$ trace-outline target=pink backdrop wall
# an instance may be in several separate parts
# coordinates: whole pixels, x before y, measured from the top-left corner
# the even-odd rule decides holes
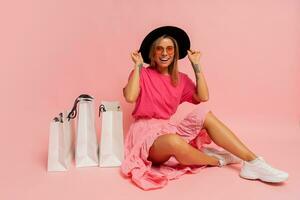
[[[1,6],[0,19],[1,24],[0,49],[1,129],[0,152],[1,159],[0,182],[0,190],[6,189],[5,198],[13,194],[13,186],[18,188],[29,199],[28,191],[25,186],[29,180],[23,175],[38,170],[45,170],[48,139],[49,122],[59,112],[72,106],[74,98],[83,92],[95,96],[97,105],[102,100],[121,100],[124,112],[124,127],[126,132],[131,120],[132,105],[125,102],[122,96],[122,88],[126,83],[128,75],[133,66],[129,53],[138,48],[145,35],[151,30],[159,26],[172,25],[182,27],[190,36],[192,48],[200,50],[203,54],[201,59],[210,93],[209,107],[224,121],[233,124],[238,122],[248,126],[259,124],[259,129],[264,129],[264,123],[278,126],[282,123],[291,124],[296,131],[286,133],[289,142],[299,141],[300,111],[300,58],[300,1],[295,0],[281,1],[277,0],[251,1],[230,0],[226,1],[183,1],[179,0],[167,1],[141,1],[137,0],[127,1],[88,1],[70,0],[48,1],[10,1]],[[193,72],[187,58],[180,61],[180,69],[194,79]],[[194,106],[183,103],[174,117],[179,119]],[[257,135],[248,136],[248,132],[240,133],[241,137],[252,138],[253,144]]]

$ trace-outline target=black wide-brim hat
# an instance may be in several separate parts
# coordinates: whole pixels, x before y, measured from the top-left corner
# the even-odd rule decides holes
[[[177,41],[179,50],[179,59],[180,59],[184,58],[187,54],[187,50],[191,49],[190,48],[190,40],[186,32],[183,30],[177,27],[173,26],[164,26],[157,28],[150,32],[144,39],[141,44],[139,51],[141,54],[143,58],[144,62],[150,64],[149,52],[152,44],[156,39],[164,35],[167,35],[172,37]]]

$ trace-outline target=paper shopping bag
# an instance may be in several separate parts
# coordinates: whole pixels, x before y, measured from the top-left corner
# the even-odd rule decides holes
[[[77,117],[76,142],[75,140],[75,161],[76,167],[98,166],[99,162],[98,161],[98,147],[96,131],[95,122],[95,110],[93,97],[89,95],[83,94],[76,99],[71,114],[70,112],[70,117],[73,118]],[[77,105],[78,107],[78,115],[77,112]]]
[[[99,115],[101,119],[101,139],[99,143],[99,167],[116,167],[120,166],[124,158],[123,130],[123,125],[122,112],[120,109],[120,105],[118,101],[102,101],[99,110]]]
[[[64,112],[59,114],[62,119],[63,130],[65,147],[64,156],[66,160],[66,164],[68,167],[69,168],[74,157],[74,139],[75,133],[74,124],[74,120],[72,120],[69,116],[69,111],[64,111]]]
[[[73,156],[72,147],[73,135],[72,137],[73,131],[73,125],[72,120],[71,120],[67,118],[68,114],[67,110],[63,113],[59,113],[59,117],[56,117],[51,121],[50,126],[49,144],[48,149],[48,171],[65,171],[69,169]]]

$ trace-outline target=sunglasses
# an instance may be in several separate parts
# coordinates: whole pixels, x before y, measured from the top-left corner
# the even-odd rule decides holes
[[[167,46],[166,49],[167,54],[171,55],[174,54],[174,46]],[[164,52],[164,48],[161,46],[156,46],[155,51],[155,53],[160,54],[162,54]]]

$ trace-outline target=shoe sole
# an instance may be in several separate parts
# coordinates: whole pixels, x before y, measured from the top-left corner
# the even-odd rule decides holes
[[[242,173],[239,174],[241,178],[247,179],[250,180],[260,180],[264,182],[273,183],[279,183],[287,180],[288,178],[289,177],[275,179],[271,179],[263,177],[259,177],[255,175],[246,175]]]

